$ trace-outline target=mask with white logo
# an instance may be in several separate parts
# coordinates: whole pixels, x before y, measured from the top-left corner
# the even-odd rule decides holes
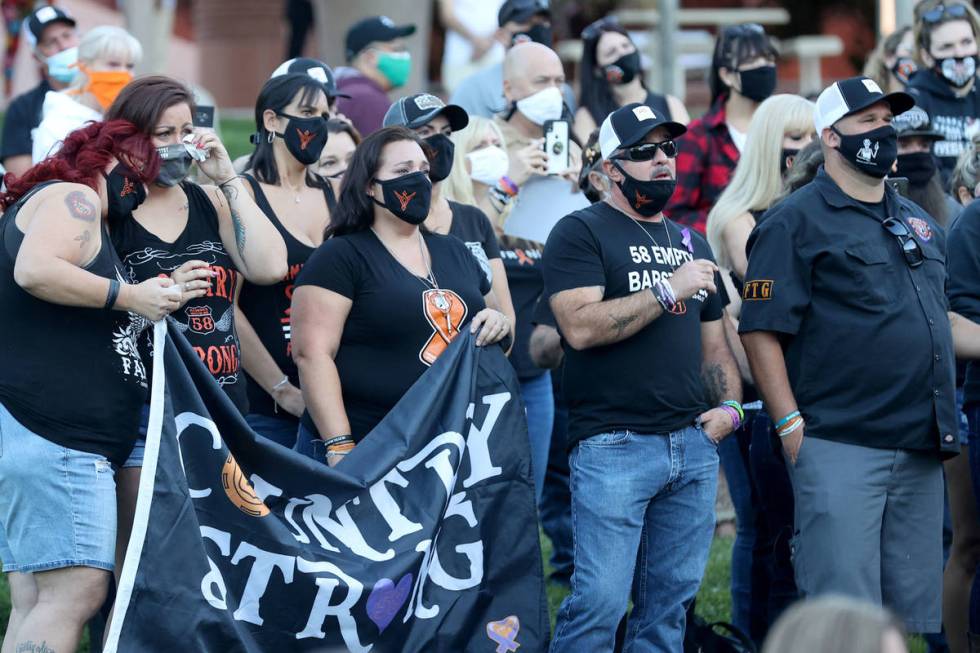
[[[490,186],[495,184],[506,175],[509,167],[509,160],[506,152],[498,146],[489,146],[470,152],[466,157],[470,164],[470,177],[475,181]]]
[[[935,63],[936,69],[943,78],[951,85],[956,88],[962,88],[968,84],[976,75],[976,63],[977,59],[976,54],[964,57],[952,57],[937,59]]]
[[[534,124],[541,125],[550,120],[560,120],[563,112],[563,98],[560,90],[556,87],[551,86],[516,102],[516,108],[529,120]]]
[[[834,126],[830,129],[840,137],[840,144],[837,149],[848,162],[857,170],[873,177],[882,178],[888,175],[897,157],[897,131],[890,125],[885,125],[880,128],[857,134],[846,135],[839,132]]]

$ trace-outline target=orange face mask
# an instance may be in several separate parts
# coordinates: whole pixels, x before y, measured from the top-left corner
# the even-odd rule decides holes
[[[92,94],[103,110],[107,110],[124,87],[134,78],[130,71],[90,71],[80,64],[79,67],[88,78],[87,84],[83,87],[82,92],[87,92]]]

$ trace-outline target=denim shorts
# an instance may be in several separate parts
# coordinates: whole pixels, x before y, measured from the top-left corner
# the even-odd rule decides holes
[[[112,571],[114,567],[116,529],[116,503],[114,469],[105,457],[60,446],[32,432],[21,424],[0,403],[0,557],[4,572],[35,572],[75,566],[91,567]]]
[[[143,464],[150,408],[148,404],[144,404],[141,410],[140,424],[139,429],[139,437],[134,444],[133,448],[126,461],[123,463],[122,468],[141,468]]]

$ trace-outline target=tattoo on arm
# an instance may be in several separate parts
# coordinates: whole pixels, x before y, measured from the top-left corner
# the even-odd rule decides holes
[[[48,647],[45,640],[38,644],[33,641],[25,641],[18,644],[14,650],[14,653],[56,653],[53,648]]]
[[[70,192],[65,196],[64,200],[70,214],[73,218],[87,222],[94,222],[97,216],[97,211],[95,206],[86,196],[84,192],[75,190]]]
[[[725,373],[720,364],[714,363],[709,363],[704,365],[702,372],[702,380],[710,402],[713,404],[718,404],[728,396],[729,390]]]
[[[246,235],[246,228],[239,212],[235,207],[234,201],[238,196],[238,189],[230,184],[226,184],[220,188],[229,203],[229,209],[234,229],[236,243],[239,253],[243,259],[245,255]]]
[[[610,314],[609,317],[612,322],[612,327],[615,331],[617,338],[621,337],[627,327],[638,319],[638,316],[634,314],[626,316],[617,316]]]
[[[72,240],[79,242],[80,249],[84,247],[91,239],[91,232],[87,230],[82,232],[79,236],[76,237]]]

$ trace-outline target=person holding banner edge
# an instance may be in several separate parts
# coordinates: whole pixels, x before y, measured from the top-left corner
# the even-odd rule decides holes
[[[511,323],[497,307],[489,287],[491,283],[467,248],[458,239],[419,230],[430,209],[429,159],[419,136],[402,127],[387,127],[366,138],[354,153],[323,243],[309,259],[296,283],[292,304],[293,352],[306,405],[295,449],[334,466],[372,430],[464,327],[478,334],[478,346],[500,342],[510,334]]]

